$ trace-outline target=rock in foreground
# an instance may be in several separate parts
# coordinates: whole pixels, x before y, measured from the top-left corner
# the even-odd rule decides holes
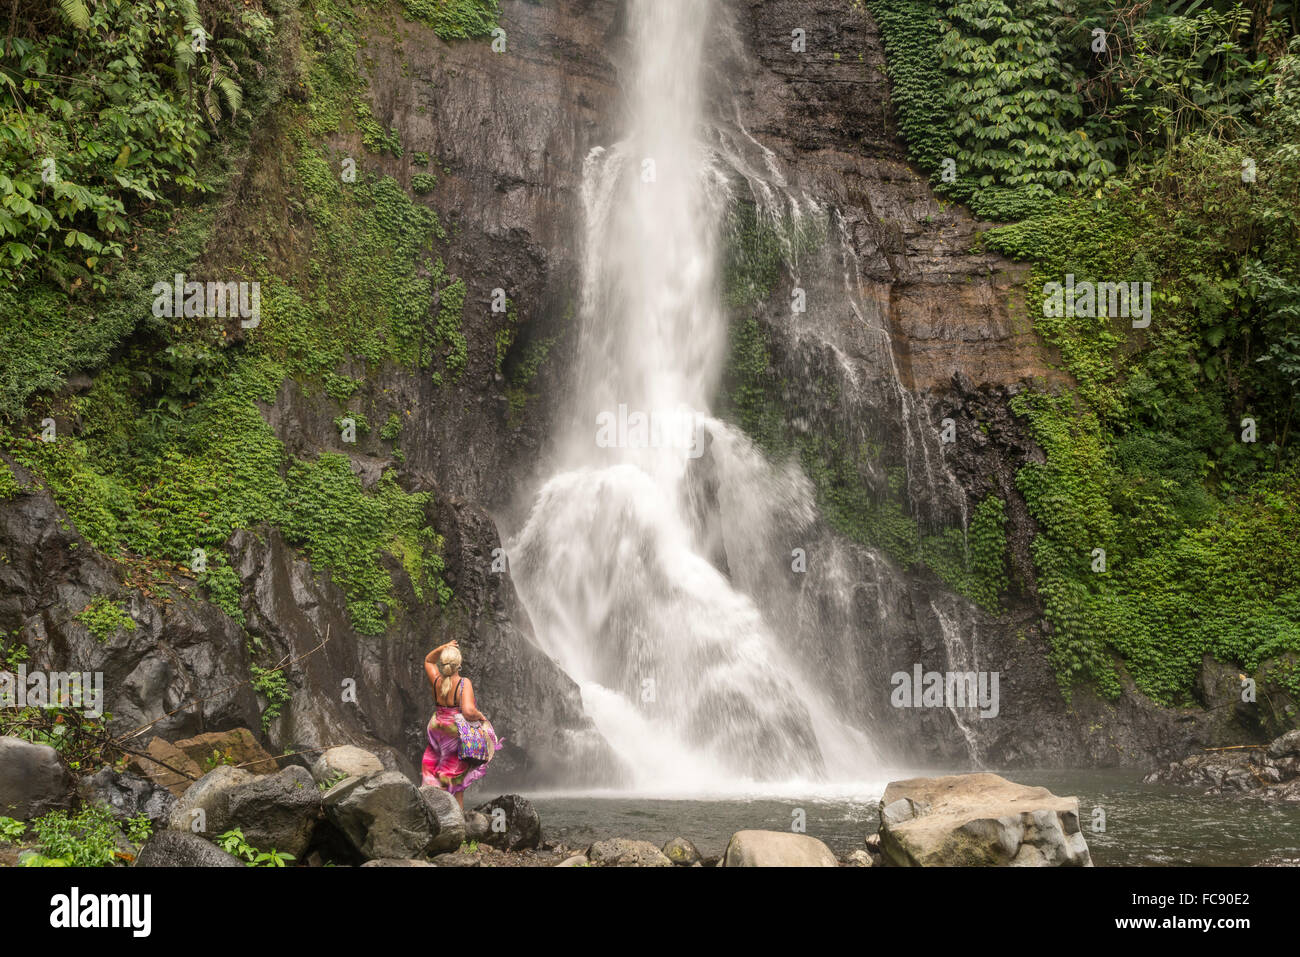
[[[107,767],[78,781],[78,791],[83,803],[108,805],[116,821],[122,822],[144,814],[156,825],[161,824],[165,827],[177,801],[170,791],[153,781],[129,772],[122,772]]]
[[[466,822],[456,799],[446,791],[431,785],[426,785],[419,788],[419,792],[428,810],[431,829],[434,836],[427,853],[434,854],[456,851],[466,840]]]
[[[511,851],[537,848],[542,842],[541,820],[531,802],[517,794],[505,794],[488,803],[475,807],[475,811],[486,816],[489,823],[489,830],[480,840],[499,849]]]
[[[47,745],[30,743],[14,737],[0,737],[0,815],[25,820],[43,815],[54,810],[65,810],[72,807],[74,795],[74,780],[55,749]]]
[[[185,831],[163,830],[155,834],[142,848],[135,862],[135,867],[245,867],[244,863],[222,849],[194,834]]]
[[[170,829],[178,831],[193,831],[197,822],[205,834],[217,835],[238,826],[250,845],[262,851],[276,850],[299,858],[308,847],[321,814],[321,795],[307,769],[291,766],[274,774],[260,776],[228,766],[220,766],[207,774],[187,791],[170,814]]]
[[[311,774],[318,784],[333,786],[348,777],[364,777],[368,775],[381,773],[385,769],[379,757],[358,747],[351,745],[341,745],[326,750],[312,763]]]
[[[364,859],[417,859],[428,853],[436,841],[437,834],[430,804],[403,774],[393,771],[384,771],[363,777],[349,777],[324,794],[324,805],[327,816]]]
[[[594,842],[587,850],[586,858],[593,865],[600,866],[671,867],[674,863],[649,841],[617,838]]]
[[[676,865],[685,866],[692,866],[702,863],[702,856],[692,842],[682,837],[677,837],[666,842],[662,849],[662,853]]]
[[[1080,827],[1077,797],[1057,797],[1043,788],[1022,786],[993,774],[983,773],[905,780],[889,784],[881,801],[881,846],[886,866],[1092,866],[1090,854]]]
[[[837,867],[838,863],[833,853],[822,841],[807,835],[786,832],[759,830],[742,830],[733,835],[719,864],[724,867]]]

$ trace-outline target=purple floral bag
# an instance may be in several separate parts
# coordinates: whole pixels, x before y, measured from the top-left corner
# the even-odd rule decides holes
[[[459,738],[458,755],[461,759],[486,762],[492,759],[496,749],[496,735],[489,721],[471,722],[458,713],[455,718]]]

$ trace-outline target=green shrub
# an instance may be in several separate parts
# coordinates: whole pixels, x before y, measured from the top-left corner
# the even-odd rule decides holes
[[[443,40],[467,39],[489,35],[496,26],[498,11],[498,0],[401,0],[403,8],[410,19],[432,27]]]
[[[48,813],[31,821],[31,828],[41,852],[35,860],[22,862],[27,866],[50,865],[81,867],[104,867],[117,863],[119,850],[117,842],[120,832],[110,810],[102,805],[87,806],[74,814],[61,810]]]
[[[76,620],[84,624],[94,637],[102,643],[121,631],[135,631],[136,623],[120,606],[107,596],[96,596],[83,611],[74,616]]]

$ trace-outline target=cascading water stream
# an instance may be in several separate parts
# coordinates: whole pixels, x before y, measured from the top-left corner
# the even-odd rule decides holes
[[[798,633],[777,634],[735,576],[719,571],[735,559],[751,595],[790,556],[792,537],[815,520],[810,485],[796,467],[771,467],[744,436],[708,414],[726,352],[727,324],[718,299],[719,228],[730,199],[730,178],[703,139],[702,46],[715,12],[710,0],[633,0],[628,7],[633,62],[627,81],[627,134],[616,146],[592,149],[583,172],[586,225],[578,373],[570,425],[556,447],[557,469],[539,490],[524,525],[507,543],[511,572],[541,644],[579,684],[587,712],[632,774],[631,786],[671,792],[736,791],[750,784],[859,778],[876,765],[876,753],[866,735],[844,722],[819,681],[810,680]]]

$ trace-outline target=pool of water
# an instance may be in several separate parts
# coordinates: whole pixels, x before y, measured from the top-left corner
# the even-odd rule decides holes
[[[1125,770],[999,772],[1012,781],[1046,787],[1055,794],[1079,797],[1081,820],[1094,862],[1100,866],[1238,866],[1281,865],[1300,866],[1300,806],[1269,806],[1257,801],[1205,796],[1197,792],[1141,783],[1141,772]],[[659,845],[676,835],[690,839],[706,857],[721,855],[732,832],[746,828],[790,830],[797,809],[806,816],[806,832],[822,840],[841,856],[861,845],[878,828],[877,803],[884,781],[849,795],[842,793],[805,797],[789,787],[774,795],[679,798],[617,794],[543,794],[530,796],[540,815],[546,839],[574,847],[615,836],[649,840]],[[1104,831],[1094,826],[1096,808],[1104,810]]]

